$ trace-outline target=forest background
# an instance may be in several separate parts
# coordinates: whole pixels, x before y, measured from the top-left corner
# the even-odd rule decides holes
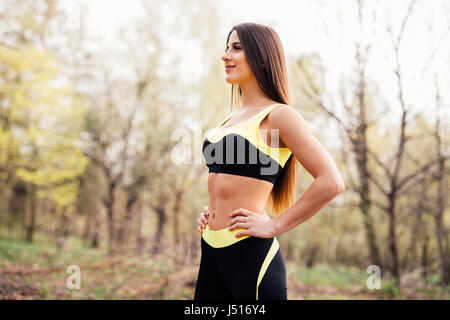
[[[242,22],[256,22],[272,26],[279,34],[285,49],[292,105],[307,121],[314,134],[331,154],[344,178],[346,190],[316,215],[294,229],[278,237],[288,272],[288,299],[446,299],[450,298],[449,183],[450,2],[446,1],[276,1],[211,1],[203,0],[135,1],[105,1],[3,0],[0,7],[0,299],[192,299],[200,256],[200,238],[195,220],[208,203],[207,170],[200,153],[204,132],[216,125],[230,110],[230,85],[226,83],[222,57],[232,25]],[[313,177],[302,167],[298,174],[297,200],[311,183]]]

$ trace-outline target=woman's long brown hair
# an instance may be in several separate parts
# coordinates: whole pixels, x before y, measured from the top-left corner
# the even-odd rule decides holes
[[[228,36],[226,44],[228,44],[229,38],[233,30],[236,30],[249,65],[262,91],[270,98],[275,101],[288,105],[290,104],[290,97],[288,85],[286,65],[284,51],[280,38],[277,34],[271,27],[255,23],[241,23],[233,26]],[[270,212],[277,216],[289,208],[294,203],[295,195],[297,168],[298,163],[292,153],[275,183],[270,195],[268,203]],[[241,102],[242,92],[238,84],[232,84],[231,97],[232,109],[241,109]]]

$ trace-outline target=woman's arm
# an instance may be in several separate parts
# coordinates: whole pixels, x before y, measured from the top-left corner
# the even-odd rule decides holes
[[[313,135],[306,122],[298,112],[290,106],[282,105],[273,110],[269,116],[270,128],[279,128],[279,136],[282,141],[292,152],[301,164],[315,179],[310,186],[301,197],[297,200],[293,206],[274,219],[273,222],[275,235],[278,235],[294,228],[314,215],[336,196],[344,191],[345,187],[343,180],[332,158],[326,149],[322,145]]]
[[[278,134],[282,141],[292,152],[302,165],[315,179],[308,189],[296,202],[293,206],[274,219],[270,219],[268,216],[253,212],[244,208],[236,209],[230,213],[231,219],[228,230],[239,228],[245,228],[234,235],[238,237],[245,235],[266,238],[279,235],[297,226],[311,217],[315,214],[336,196],[344,191],[345,187],[341,176],[331,156],[310,131],[306,122],[295,109],[286,105],[280,105],[269,114],[269,128],[279,128]]]

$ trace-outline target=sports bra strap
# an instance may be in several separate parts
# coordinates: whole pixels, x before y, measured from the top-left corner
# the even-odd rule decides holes
[[[266,108],[250,118],[250,123],[255,124],[259,127],[259,124],[267,115],[269,113],[275,108],[281,104],[277,103],[267,107]],[[229,120],[236,110],[232,110],[221,123],[217,126],[218,128],[225,124]],[[246,120],[245,120],[241,122],[242,123],[248,121]],[[239,125],[240,123],[239,123],[235,125]]]
[[[265,109],[255,116],[252,122],[258,125],[258,128],[260,123],[273,109],[275,109],[278,105],[279,107],[280,103],[279,103],[269,106]]]

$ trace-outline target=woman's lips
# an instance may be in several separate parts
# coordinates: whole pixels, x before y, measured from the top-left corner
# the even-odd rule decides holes
[[[228,71],[233,68],[235,67],[226,67],[225,70]]]

